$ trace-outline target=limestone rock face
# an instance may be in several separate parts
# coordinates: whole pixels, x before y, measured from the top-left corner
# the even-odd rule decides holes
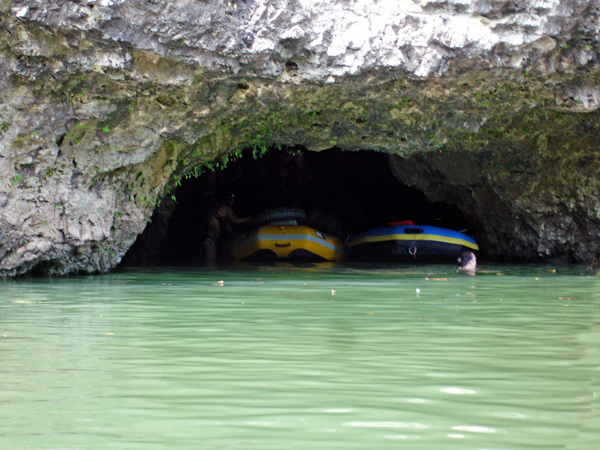
[[[302,145],[316,151],[337,147],[349,150],[365,149],[389,153],[394,173],[403,182],[421,189],[429,198],[456,204],[469,218],[488,256],[495,258],[595,262],[600,255],[599,233],[600,105],[600,5],[592,0],[441,0],[95,0],[0,0],[0,274],[12,276],[33,271],[55,274],[106,272],[116,267],[155,211],[164,207],[183,176],[197,174],[204,165],[238,154],[243,147],[263,151],[273,145]]]

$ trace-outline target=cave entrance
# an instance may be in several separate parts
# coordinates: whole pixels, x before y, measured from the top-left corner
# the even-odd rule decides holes
[[[160,241],[145,244],[155,247],[146,253],[143,263],[164,264],[196,264],[201,261],[202,226],[216,198],[225,193],[233,193],[235,197],[233,208],[238,217],[252,216],[269,209],[285,207],[299,207],[306,211],[319,210],[336,218],[348,235],[396,221],[409,220],[416,224],[424,224],[457,230],[468,229],[468,223],[456,205],[430,202],[420,190],[406,186],[392,175],[387,154],[373,151],[345,151],[336,148],[320,152],[308,151],[300,146],[268,151],[263,157],[253,158],[251,149],[244,151],[241,158],[228,164],[225,169],[205,172],[200,177],[184,179],[177,191],[175,207],[167,222],[154,219],[129,253],[136,253],[144,244],[144,235],[159,235],[163,237]],[[152,233],[155,227],[163,227],[162,232]]]

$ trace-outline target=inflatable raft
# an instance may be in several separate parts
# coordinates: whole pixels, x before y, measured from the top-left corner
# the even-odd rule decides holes
[[[478,251],[479,247],[474,239],[458,231],[425,225],[392,225],[373,229],[350,237],[346,244],[346,252],[349,258],[367,260],[389,260],[409,258],[413,260],[438,260],[457,259],[464,250]]]
[[[308,261],[337,261],[344,258],[344,245],[340,238],[324,233],[304,224],[306,217],[303,211],[291,208],[277,210],[268,211],[257,216],[253,222],[254,227],[236,238],[229,244],[229,249],[232,259],[240,261],[266,261],[285,260]]]

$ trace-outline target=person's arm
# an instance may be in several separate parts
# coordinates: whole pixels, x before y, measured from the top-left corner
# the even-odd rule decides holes
[[[251,218],[252,217],[247,217],[239,218],[235,213],[232,208],[228,207],[227,206],[226,213],[226,217],[233,223],[238,224],[242,224],[248,222]]]

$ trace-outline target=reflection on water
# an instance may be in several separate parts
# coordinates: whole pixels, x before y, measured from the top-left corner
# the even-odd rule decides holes
[[[519,266],[488,267],[471,277],[444,266],[323,266],[297,267],[236,266],[223,270],[188,269],[121,272],[103,276],[47,280],[2,281],[0,288],[1,421],[0,436],[4,449],[325,449],[508,449],[555,448],[597,450],[600,439],[600,353],[599,276],[576,268],[551,270],[545,267]]]

